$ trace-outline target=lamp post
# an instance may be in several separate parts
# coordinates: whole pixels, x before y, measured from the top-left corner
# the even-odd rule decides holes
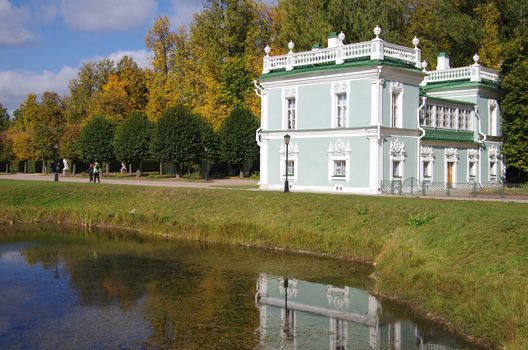
[[[54,181],[57,182],[59,181],[59,171],[58,152],[58,148],[59,146],[57,140],[54,144],[55,154],[55,166],[54,173],[55,171],[54,177]]]
[[[287,133],[284,137],[284,142],[286,146],[286,150],[285,152],[286,156],[285,165],[285,177],[284,192],[289,192],[288,172],[288,148],[290,140],[290,135],[288,134]]]
[[[208,148],[206,147],[204,147],[206,159],[205,158],[206,164],[205,177],[205,181],[208,181],[209,164],[208,155]]]

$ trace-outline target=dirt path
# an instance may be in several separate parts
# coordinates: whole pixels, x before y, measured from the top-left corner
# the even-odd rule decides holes
[[[163,187],[177,187],[200,188],[213,188],[227,186],[256,186],[258,182],[257,180],[236,179],[216,179],[205,182],[196,182],[173,179],[155,179],[131,178],[126,178],[104,177],[101,178],[101,183],[106,184],[131,185]],[[1,175],[0,179],[43,181],[54,181],[54,175],[52,174],[45,175],[37,174],[14,174],[12,175]],[[89,183],[88,177],[70,176],[63,177],[65,176],[59,175],[59,182],[66,182]]]

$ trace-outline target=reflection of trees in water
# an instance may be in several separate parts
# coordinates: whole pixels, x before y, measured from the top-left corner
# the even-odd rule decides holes
[[[255,310],[246,310],[248,304],[251,308],[254,291],[254,282],[250,275],[226,273],[222,268],[209,265],[205,268],[194,264],[184,263],[176,257],[198,254],[207,259],[206,251],[195,251],[184,248],[160,249],[159,244],[90,240],[72,242],[45,244],[24,249],[23,256],[30,265],[40,264],[53,273],[57,265],[57,258],[62,264],[63,270],[69,277],[69,285],[83,304],[95,306],[117,304],[125,313],[140,303],[146,320],[152,329],[152,334],[146,341],[146,347],[160,348],[173,347],[190,349],[195,348],[222,349],[229,348],[236,344],[244,344],[239,347],[251,348],[256,342],[252,331],[259,326]],[[215,255],[214,264],[220,261],[219,256]],[[225,259],[229,259],[229,255],[220,254]]]

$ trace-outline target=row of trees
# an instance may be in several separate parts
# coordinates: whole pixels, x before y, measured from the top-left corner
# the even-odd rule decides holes
[[[224,121],[218,131],[215,131],[205,118],[192,112],[182,105],[168,108],[155,123],[151,122],[143,112],[134,111],[119,124],[103,116],[95,116],[88,121],[85,126],[71,125],[64,129],[57,140],[48,128],[40,126],[31,133],[27,133],[24,153],[19,153],[18,139],[10,132],[2,144],[7,148],[11,146],[11,159],[40,159],[44,161],[56,158],[67,158],[73,163],[77,161],[107,163],[112,160],[118,160],[131,169],[133,163],[140,173],[142,161],[146,159],[155,159],[160,161],[160,173],[163,163],[171,163],[175,165],[177,176],[203,159],[222,162],[232,167],[238,167],[242,172],[243,162],[255,160],[258,154],[254,131],[258,126],[258,121],[250,111],[241,107],[236,107]]]
[[[528,173],[528,150],[525,145],[528,126],[526,89],[524,84],[528,79],[527,66],[528,7],[519,5],[517,0],[383,0],[376,1],[324,0],[282,0],[271,6],[257,0],[205,0],[203,11],[195,15],[189,28],[172,29],[168,18],[160,17],[145,37],[146,46],[154,53],[150,68],[142,69],[130,58],[126,57],[117,62],[106,60],[84,64],[80,69],[78,76],[70,82],[68,95],[62,97],[50,92],[44,94],[40,102],[30,93],[14,115],[14,122],[10,127],[18,138],[24,139],[27,132],[34,133],[34,125],[44,122],[49,126],[51,134],[75,133],[97,115],[103,115],[117,127],[134,111],[143,111],[151,123],[156,123],[169,107],[180,105],[201,116],[217,131],[236,105],[241,105],[258,115],[260,102],[253,92],[252,80],[260,75],[264,46],[269,43],[273,54],[286,53],[288,40],[294,40],[296,51],[311,49],[313,43],[325,43],[328,31],[344,31],[347,43],[373,39],[372,29],[378,24],[382,29],[382,36],[385,40],[407,46],[415,35],[419,37],[423,58],[428,61],[430,69],[435,69],[436,56],[439,51],[448,51],[454,66],[470,64],[474,53],[478,51],[482,65],[501,69],[502,85],[505,95],[502,107],[505,142],[503,152],[507,157],[509,165]]]

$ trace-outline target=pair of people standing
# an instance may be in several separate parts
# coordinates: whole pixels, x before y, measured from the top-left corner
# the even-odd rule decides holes
[[[94,162],[96,163],[91,163],[89,167],[88,172],[90,180],[90,183],[100,183],[100,174],[101,170],[98,162]]]

